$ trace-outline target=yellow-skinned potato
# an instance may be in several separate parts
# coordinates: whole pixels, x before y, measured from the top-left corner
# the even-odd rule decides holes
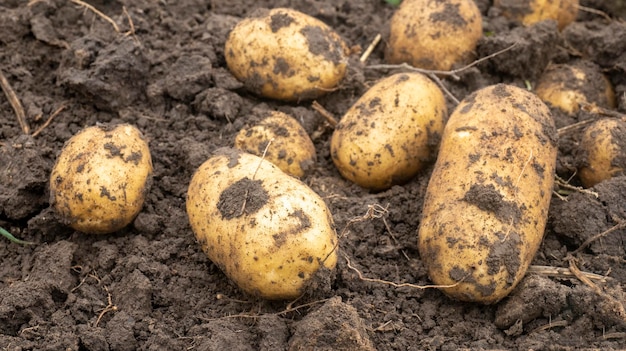
[[[305,184],[283,172],[273,164],[256,156],[233,149],[221,149],[196,171],[189,186],[187,202],[187,211],[192,229],[206,254],[222,271],[244,291],[252,295],[268,299],[293,299],[303,294],[306,286],[321,268],[334,269],[337,260],[335,248],[337,237],[332,225],[332,217],[323,200]]]
[[[459,104],[448,120],[442,138],[438,157],[427,189],[418,236],[418,249],[433,282],[438,285],[455,286],[441,289],[448,295],[458,300],[494,303],[506,296],[523,277],[543,238],[553,184],[557,150],[556,143],[556,131],[549,109],[533,94],[521,88],[501,84],[481,89],[467,97]]]
[[[329,27],[321,21],[292,9],[279,8],[268,11],[256,12],[253,17],[242,20],[231,32],[225,45],[225,58],[230,71],[252,92],[268,98],[290,101],[297,101],[316,98],[336,88],[346,73],[348,49],[343,40]]]
[[[57,160],[50,177],[50,200],[61,220],[68,225],[78,231],[97,234],[114,232],[124,227],[132,221],[142,208],[145,196],[151,184],[152,170],[152,163],[148,145],[141,133],[135,126],[125,124],[114,126],[96,126],[85,128],[67,141]]]
[[[444,0],[440,1],[424,0],[404,0],[391,19],[390,28],[390,34],[385,56],[386,61],[393,64],[406,63],[419,68],[438,70],[450,70],[455,63],[463,63],[472,57],[478,41],[482,36],[482,15],[473,0]]]
[[[579,176],[582,182],[585,187],[591,187],[600,182],[616,176],[624,175],[624,170],[626,170],[626,122],[618,119],[601,119],[586,128],[583,134],[580,144],[580,150],[582,154],[583,163],[579,170]]]
[[[494,5],[502,10],[504,15],[509,18],[522,23],[523,25],[528,26],[543,20],[551,19],[556,21],[560,31],[576,19],[578,11],[579,0],[531,0],[527,1],[511,0],[494,0]]]
[[[316,161],[316,151],[313,143],[305,130],[298,121],[286,114],[278,111],[273,111],[258,123],[241,130],[235,138],[235,147],[241,150],[261,157],[266,149],[265,159],[273,163],[286,173],[299,178],[303,177],[314,165]]]
[[[591,62],[585,61],[578,61],[572,64],[568,64],[550,65],[542,75],[539,80],[536,87],[536,94],[545,102],[547,102],[569,114],[575,114],[579,111],[582,104],[594,104],[601,107],[610,108],[615,108],[616,104],[615,94],[612,86],[610,82],[602,72],[598,66]]]
[[[407,181],[417,174],[426,163],[434,159],[447,114],[445,99],[439,87],[425,76],[418,73],[402,73],[385,78],[374,85],[347,111],[335,128],[331,141],[331,156],[335,165],[345,178],[365,188],[376,190],[382,190]]]

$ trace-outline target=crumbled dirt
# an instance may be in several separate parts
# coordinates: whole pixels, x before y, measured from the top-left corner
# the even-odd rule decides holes
[[[21,246],[0,238],[0,350],[256,350],[321,349],[433,350],[480,349],[621,349],[626,341],[623,284],[626,280],[626,229],[619,227],[574,253],[584,241],[626,221],[626,176],[604,181],[592,189],[598,196],[564,188],[555,189],[563,199],[553,195],[545,238],[532,265],[567,267],[571,257],[581,271],[607,277],[591,280],[595,287],[567,275],[529,275],[508,298],[491,307],[453,301],[437,290],[396,287],[359,278],[346,259],[366,277],[422,285],[430,283],[417,249],[416,234],[431,167],[407,183],[374,194],[344,180],[333,166],[329,151],[330,128],[309,102],[285,103],[263,99],[249,93],[226,69],[223,46],[230,29],[242,18],[260,8],[291,7],[320,19],[336,30],[353,48],[366,49],[378,33],[387,34],[387,24],[395,8],[383,1],[313,0],[162,1],[94,0],[88,2],[111,18],[119,28],[68,0],[4,1],[0,5],[0,68],[23,104],[30,130],[38,130],[59,107],[66,107],[35,137],[24,134],[6,97],[0,95],[0,227],[36,245]],[[363,217],[371,204],[386,209],[382,217],[353,222],[340,240],[338,269],[324,278],[332,282],[330,290],[295,301],[262,301],[243,294],[203,253],[190,228],[185,211],[186,190],[194,171],[220,147],[231,146],[237,133],[257,110],[280,110],[297,118],[314,140],[319,163],[303,180],[327,201],[339,233],[351,219]],[[150,142],[155,175],[142,212],[129,227],[109,235],[84,235],[64,226],[49,207],[48,176],[63,143],[86,126],[132,122]],[[519,27],[492,9],[489,0],[478,0],[486,33],[476,50],[479,59],[517,43],[513,49],[458,74],[460,79],[442,78],[449,91],[460,99],[489,84],[504,83],[531,88],[549,63],[569,63],[583,59],[600,66],[615,88],[618,112],[626,113],[626,28],[623,1],[581,0],[582,5],[608,12],[612,20],[588,11],[579,12],[577,22],[559,32],[554,22],[543,22],[528,28]],[[356,49],[349,62],[349,74],[337,90],[317,100],[338,119],[376,80],[394,72],[367,68],[359,63]],[[560,135],[558,175],[579,186],[575,171],[580,129]],[[557,128],[595,117],[586,110],[569,116],[552,108]],[[365,65],[383,63],[385,40],[372,53]]]

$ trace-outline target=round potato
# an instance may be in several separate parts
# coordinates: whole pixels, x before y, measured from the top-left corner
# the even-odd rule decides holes
[[[122,124],[115,126],[96,126],[85,128],[67,141],[57,160],[50,177],[50,201],[63,222],[78,231],[97,234],[114,232],[128,225],[140,211],[143,205],[145,196],[151,186],[152,168],[151,156],[147,143],[138,129],[132,125]]]
[[[269,98],[288,101],[297,101],[316,98],[336,88],[346,73],[348,49],[343,40],[328,26],[315,18],[291,9],[279,8],[268,11],[264,10],[255,12],[253,17],[242,20],[231,32],[225,45],[225,58],[230,71],[251,91],[259,95]]]
[[[626,168],[626,122],[616,119],[602,119],[595,122],[586,128],[581,139],[580,146],[582,164],[579,170],[579,176],[582,182],[585,187],[591,187],[600,182],[614,177],[623,175]]]
[[[595,104],[598,106],[608,108],[615,108],[616,104],[615,94],[611,83],[601,71],[599,66],[589,61],[578,61],[572,64],[550,65],[542,75],[539,80],[536,87],[536,94],[544,101],[560,109],[569,114],[575,114],[579,111],[582,104]]]
[[[331,139],[331,158],[342,175],[347,179],[365,188],[376,190],[382,190],[407,181],[416,175],[428,161],[434,160],[447,113],[445,99],[439,87],[424,75],[417,73],[401,73],[386,78],[376,83],[349,109],[337,125]]]
[[[455,63],[463,63],[472,57],[478,41],[482,36],[482,15],[473,0],[442,0],[438,1],[424,0],[404,0],[391,19],[389,39],[385,55],[386,61],[393,64],[407,63],[420,68],[436,70],[450,70]]]
[[[292,299],[302,295],[321,269],[333,270],[337,260],[335,248],[337,237],[332,225],[332,217],[323,200],[305,184],[283,172],[273,164],[256,156],[233,149],[221,149],[199,168],[194,175],[189,186],[187,202],[187,211],[192,229],[206,254],[222,271],[244,291],[252,295],[268,299]]]
[[[575,20],[578,12],[579,0],[530,0],[526,1],[512,0],[494,0],[494,6],[501,9],[504,16],[522,23],[523,25],[528,26],[543,20],[551,19],[556,21],[560,31]]]
[[[438,157],[427,188],[418,236],[418,248],[430,277],[436,285],[449,286],[441,289],[448,295],[458,300],[494,303],[506,296],[523,277],[543,238],[554,179],[557,149],[557,133],[549,110],[544,103],[533,94],[521,88],[501,84],[481,89],[467,97],[459,104],[448,120],[442,138]]]
[[[235,147],[241,150],[261,157],[266,149],[265,158],[277,166],[286,173],[299,178],[303,177],[314,165],[316,161],[316,151],[313,143],[307,133],[298,121],[286,114],[278,111],[273,111],[255,125],[242,129],[235,138]]]

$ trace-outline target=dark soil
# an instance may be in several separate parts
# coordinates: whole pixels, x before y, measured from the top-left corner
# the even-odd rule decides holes
[[[586,348],[619,349],[626,345],[626,318],[624,311],[626,272],[626,231],[622,226],[574,253],[584,241],[626,220],[626,177],[599,183],[590,194],[558,188],[563,198],[553,196],[545,239],[532,265],[567,267],[572,256],[581,271],[608,276],[594,288],[573,277],[530,273],[508,299],[489,306],[453,301],[437,290],[397,287],[362,279],[349,266],[357,267],[367,278],[424,285],[430,283],[418,253],[416,235],[430,168],[406,184],[373,194],[341,178],[328,153],[332,130],[308,102],[288,104],[259,98],[246,92],[225,66],[223,47],[230,27],[257,8],[291,7],[321,19],[335,29],[354,48],[348,75],[339,89],[317,101],[339,118],[374,81],[393,72],[369,69],[358,62],[358,48],[365,49],[379,32],[384,34],[394,8],[383,1],[313,0],[294,1],[280,0],[190,0],[170,1],[90,0],[91,4],[115,21],[120,31],[93,13],[66,0],[3,0],[0,4],[0,67],[23,104],[31,130],[37,130],[57,108],[66,107],[37,137],[25,135],[6,97],[0,95],[0,226],[35,245],[23,246],[0,240],[0,348],[4,350],[378,350],[537,349],[570,350]],[[323,296],[305,296],[296,301],[268,302],[241,293],[203,253],[190,228],[185,211],[186,190],[194,170],[219,147],[232,146],[236,134],[247,122],[248,116],[262,110],[280,110],[297,118],[313,138],[318,154],[318,165],[303,179],[329,204],[339,233],[351,219],[364,216],[372,204],[387,209],[382,217],[353,222],[340,240],[338,265],[330,288]],[[62,225],[49,205],[48,176],[65,141],[87,125],[124,122],[136,125],[149,140],[154,166],[154,181],[142,211],[129,227],[111,235],[85,235]],[[582,10],[574,23],[559,33],[554,22],[544,22],[525,29],[505,19],[485,0],[477,0],[484,19],[485,36],[476,50],[480,58],[517,43],[513,49],[459,74],[461,80],[443,79],[447,87],[459,100],[481,87],[496,83],[532,86],[549,63],[567,63],[584,58],[600,66],[615,87],[619,112],[626,113],[626,30],[623,1],[581,0],[582,5],[607,12],[612,19]],[[579,130],[561,136],[557,174],[567,180],[574,174]],[[595,116],[585,111],[569,117],[552,109],[558,128]],[[367,64],[383,63],[384,40],[369,57]]]

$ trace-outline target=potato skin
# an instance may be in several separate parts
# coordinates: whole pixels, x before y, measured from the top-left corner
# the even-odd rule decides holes
[[[346,74],[348,48],[341,37],[324,23],[312,17],[292,9],[278,8],[268,11],[255,12],[256,16],[242,20],[231,32],[225,45],[225,58],[230,71],[251,91],[264,97],[288,101],[298,101],[316,98],[335,88]]]
[[[592,62],[580,60],[570,64],[566,64],[550,65],[542,75],[538,81],[535,89],[538,96],[544,101],[556,107],[569,114],[575,114],[579,111],[582,104],[595,104],[598,106],[608,108],[616,108],[616,102],[615,94],[611,83],[598,66]]]
[[[543,20],[551,19],[557,21],[558,28],[561,30],[571,23],[575,21],[578,11],[579,0],[531,0],[527,1],[511,0],[494,0],[494,6],[502,10],[504,16],[522,23],[523,25],[528,26]]]
[[[264,118],[254,125],[241,129],[235,139],[235,148],[261,157],[267,147],[265,159],[278,166],[282,171],[295,177],[302,178],[316,164],[316,149],[308,134],[298,121],[286,114],[279,111],[272,111]],[[271,141],[270,147],[266,146]]]
[[[583,134],[580,144],[580,151],[583,161],[579,171],[579,176],[584,186],[588,188],[613,177],[623,175],[626,168],[626,122],[616,119],[602,119],[595,122],[586,128]]]
[[[427,189],[418,236],[418,249],[433,282],[439,285],[457,285],[441,290],[455,299],[485,303],[495,303],[507,295],[523,277],[541,242],[544,232],[553,185],[557,151],[556,142],[556,130],[549,110],[535,95],[517,87],[500,84],[484,88],[465,98],[455,109],[445,127],[438,157]]]
[[[337,261],[335,248],[337,237],[332,225],[332,217],[323,200],[305,184],[283,172],[273,164],[256,156],[233,149],[220,149],[196,171],[189,186],[187,202],[187,211],[192,229],[206,254],[222,271],[244,291],[249,294],[267,299],[293,299],[303,294],[307,284],[322,267],[333,270]]]
[[[152,162],[149,148],[140,131],[134,126],[127,124],[122,124],[115,126],[99,126],[87,127],[68,140],[57,159],[50,176],[50,202],[63,222],[76,230],[87,233],[100,234],[114,232],[128,225],[140,211],[152,180]]]
[[[472,56],[478,41],[482,36],[482,19],[480,11],[473,0],[445,0],[441,1],[423,0],[404,0],[393,16],[390,23],[390,34],[384,60],[392,64],[407,63],[415,67],[436,70],[450,70],[455,63],[462,63],[466,61]]]
[[[335,128],[331,140],[331,157],[338,170],[347,179],[365,188],[376,190],[384,190],[395,184],[406,182],[417,174],[427,162],[434,160],[447,113],[445,98],[438,86],[422,74],[416,73],[401,73],[382,79],[369,89],[345,114]]]

